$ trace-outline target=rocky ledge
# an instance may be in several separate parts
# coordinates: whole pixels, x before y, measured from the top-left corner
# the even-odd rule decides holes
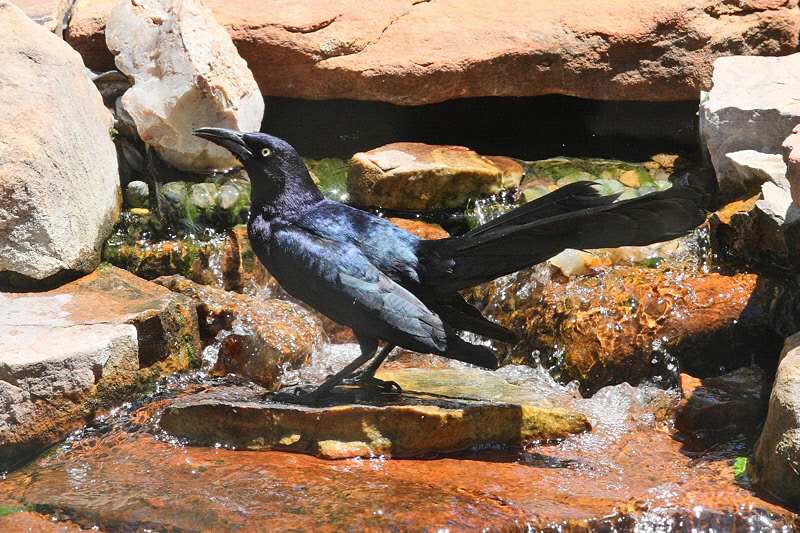
[[[482,0],[454,2],[399,0],[380,2],[334,0],[329,2],[266,0],[208,0],[205,4],[228,31],[264,95],[318,99],[346,98],[408,104],[425,104],[463,97],[492,96],[526,96],[557,93],[595,99],[622,100],[670,100],[695,99],[710,86],[713,62],[718,57],[732,55],[785,55],[795,50],[800,24],[800,7],[790,0],[761,0],[735,3],[721,0],[703,0],[695,2],[646,0],[519,2],[504,3],[502,8]],[[115,64],[104,38],[106,20],[117,0],[79,0],[74,4],[64,38],[82,54],[89,69],[112,70]]]

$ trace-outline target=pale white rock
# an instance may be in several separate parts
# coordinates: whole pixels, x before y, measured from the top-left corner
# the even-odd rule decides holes
[[[60,327],[30,325],[0,326],[0,380],[38,397],[50,397],[56,395],[73,395],[85,393],[99,381],[110,361],[125,361],[138,362],[137,332],[135,326],[128,324],[80,324]],[[27,329],[47,330],[41,335],[15,335]],[[131,378],[135,378],[137,366],[128,364]]]
[[[4,0],[0,0],[0,31],[4,37],[0,50],[0,199],[0,282],[19,284],[31,283],[67,271],[89,272],[99,264],[102,244],[113,228],[121,207],[116,151],[110,136],[112,117],[104,106],[99,92],[87,77],[81,57],[63,41],[34,22],[15,6]]]
[[[227,150],[192,135],[194,128],[212,126],[249,131],[259,131],[264,111],[263,98],[246,63],[240,56],[226,30],[215,21],[212,12],[197,0],[124,0],[111,11],[106,27],[106,43],[114,54],[117,67],[131,78],[133,85],[122,97],[122,106],[132,117],[141,138],[157,150],[164,160],[177,167],[187,169],[224,168],[239,165]]]
[[[781,154],[777,153],[764,153],[749,149],[725,154],[745,183],[757,183],[761,184],[769,182],[789,193],[790,187],[789,182],[786,177],[787,167]]]
[[[786,340],[771,394],[768,413],[750,468],[759,485],[781,499],[796,507],[800,505],[800,333],[796,333]]]
[[[700,127],[724,197],[729,201],[758,192],[761,182],[742,177],[728,154],[745,150],[752,150],[766,154],[782,154],[781,145],[800,121],[800,100],[797,96],[800,92],[800,53],[782,57],[764,57],[742,56],[721,57],[715,60],[711,89],[702,103],[700,113]]]
[[[790,189],[795,205],[800,206],[800,123],[793,130],[791,134],[783,141],[782,148],[784,161],[787,166],[786,178],[790,185]]]
[[[726,154],[745,183],[760,183],[761,197],[756,201],[755,208],[771,219],[775,223],[758,225],[763,232],[767,230],[781,233],[782,239],[786,240],[788,245],[794,247],[800,243],[794,242],[794,236],[797,232],[794,226],[800,217],[800,209],[793,205],[790,190],[790,184],[787,178],[787,166],[782,155],[772,153],[768,154],[751,150],[743,150]],[[770,237],[771,242],[775,237]]]

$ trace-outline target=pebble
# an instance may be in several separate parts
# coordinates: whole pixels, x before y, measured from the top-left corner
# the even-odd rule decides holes
[[[129,183],[126,190],[126,201],[130,207],[139,208],[143,208],[147,206],[149,201],[149,186],[145,182],[136,180]]]

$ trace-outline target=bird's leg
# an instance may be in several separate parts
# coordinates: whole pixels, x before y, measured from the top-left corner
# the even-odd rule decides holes
[[[274,397],[274,401],[283,401],[291,403],[314,403],[321,399],[345,378],[349,376],[358,368],[374,357],[377,351],[377,340],[371,340],[363,341],[359,340],[361,350],[362,354],[333,376],[328,377],[324,382],[314,389],[308,392],[302,392],[296,391],[292,393],[286,392],[278,392]]]
[[[380,380],[374,377],[375,373],[391,352],[397,345],[388,343],[383,348],[364,370],[353,373],[345,382],[349,384],[361,385],[364,384],[375,384],[387,391],[394,389],[398,392],[402,391],[401,387],[396,382],[390,381]]]

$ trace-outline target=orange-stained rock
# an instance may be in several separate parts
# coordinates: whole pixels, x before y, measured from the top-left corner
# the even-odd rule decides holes
[[[677,362],[685,371],[698,376],[714,375],[756,362],[766,367],[775,365],[783,338],[774,331],[796,329],[797,318],[791,307],[792,285],[781,279],[744,273],[729,275],[683,270],[662,264],[661,268],[618,267],[598,276],[552,276],[546,268],[521,271],[474,289],[471,297],[487,315],[521,335],[523,339],[517,346],[493,343],[504,362],[524,362],[539,357],[548,366],[559,364],[554,370],[564,382],[577,378],[585,390],[592,391],[610,383],[632,382],[675,374]]]
[[[424,239],[441,239],[449,237],[449,233],[440,226],[418,220],[409,219],[403,218],[391,217],[386,219],[403,229]]]
[[[24,511],[17,512],[0,517],[0,531],[10,532],[62,533],[81,533],[86,531],[78,525],[73,523],[56,522],[36,512],[22,510]],[[97,530],[100,533],[103,531]]]
[[[501,190],[518,186],[523,174],[523,167],[509,158],[498,156],[491,157],[481,156],[465,147],[430,145],[422,143],[403,142],[390,144],[365,152],[357,153],[352,157],[347,175],[347,189],[352,198],[362,205],[418,212],[461,207],[471,198],[493,195]]]
[[[205,344],[219,343],[217,359],[209,374],[216,376],[223,376],[233,373],[257,383],[267,388],[276,389],[280,384],[281,372],[287,364],[292,368],[297,368],[305,363],[314,351],[320,349],[325,338],[320,321],[309,311],[291,302],[274,299],[255,298],[246,294],[240,294],[198,284],[179,276],[157,278],[155,282],[192,299],[197,311],[202,339]]]
[[[155,422],[165,406],[175,402],[174,392],[165,400],[136,409],[101,436],[91,433],[68,447],[0,480],[0,492],[12,506],[28,505],[68,517],[85,528],[97,527],[109,531],[150,529],[168,531],[337,532],[436,531],[444,527],[453,532],[492,531],[558,531],[566,533],[656,531],[794,531],[800,524],[794,512],[736,483],[731,462],[742,451],[735,446],[715,448],[714,453],[694,454],[664,431],[655,428],[650,414],[652,394],[620,386],[621,397],[608,396],[595,405],[598,415],[611,411],[607,422],[594,424],[593,431],[570,437],[559,443],[535,444],[524,449],[487,448],[459,453],[395,460],[381,457],[329,461],[302,454],[182,445],[160,437]],[[194,394],[208,390],[208,384],[199,384],[181,394],[188,404]],[[628,407],[624,407],[625,389],[634,394]]]
[[[725,55],[781,55],[795,51],[800,17],[797,4],[788,0],[764,0],[734,3],[717,0],[659,2],[654,0],[516,2],[499,5],[483,0],[471,0],[455,3],[393,0],[387,2],[347,1],[209,0],[205,4],[212,9],[218,22],[227,28],[265,95],[319,99],[345,98],[385,101],[401,104],[425,104],[454,98],[484,96],[519,96],[558,93],[596,99],[625,100],[671,100],[698,99],[700,90],[709,88],[714,58]],[[66,40],[84,55],[88,67],[99,70],[114,68],[102,37],[106,17],[117,0],[83,0],[74,5]]]
[[[92,419],[96,414],[128,400],[139,384],[175,371],[188,369],[200,354],[196,314],[188,299],[119,269],[108,267],[51,291],[34,293],[0,293],[0,450],[0,465],[4,466],[22,458],[40,453],[46,447]]]
[[[711,377],[700,380],[683,373],[680,376],[682,399],[676,410],[675,417],[675,429],[698,439],[712,438],[739,433],[752,434],[760,425],[765,417],[769,392],[769,379],[765,371],[756,367],[743,367],[719,377]]]

